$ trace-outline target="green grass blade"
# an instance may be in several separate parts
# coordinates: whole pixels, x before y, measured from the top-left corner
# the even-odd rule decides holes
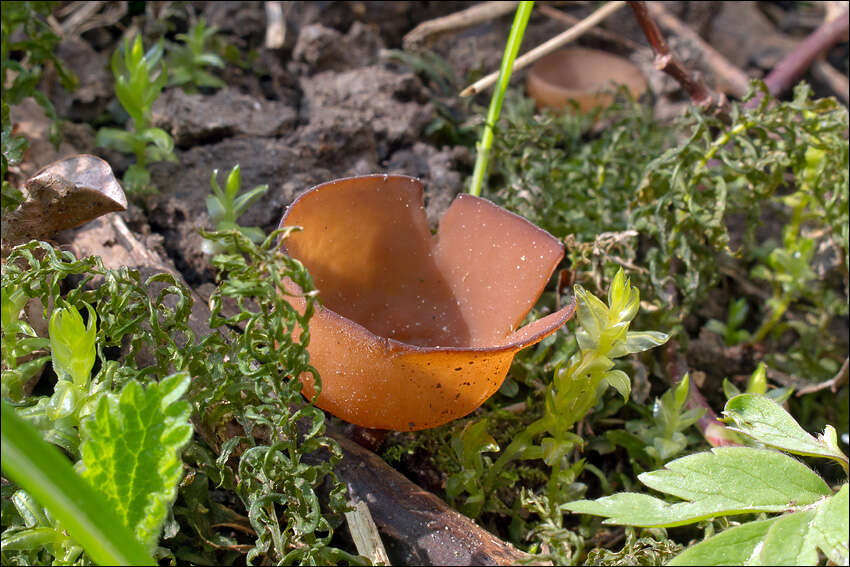
[[[498,120],[507,87],[509,83],[514,63],[535,1],[522,1],[518,6],[503,56],[498,81],[489,108],[486,121],[478,147],[477,158],[469,191],[472,195],[480,196],[482,185],[487,171],[494,133],[493,129]]]
[[[74,471],[69,461],[56,449],[43,441],[36,430],[17,415],[14,409],[5,400],[2,404],[2,425],[0,429],[2,440],[2,470],[5,475],[33,496],[38,503],[46,507],[73,539],[83,547],[91,559],[101,565],[156,565],[155,561],[122,523],[102,497]]]

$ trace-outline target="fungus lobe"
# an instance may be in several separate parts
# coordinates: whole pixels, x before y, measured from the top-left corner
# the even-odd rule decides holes
[[[541,229],[484,199],[464,194],[458,196],[444,215],[434,236],[427,226],[421,182],[401,175],[369,175],[327,182],[308,191],[291,204],[280,224],[304,227],[302,232],[293,233],[282,243],[287,254],[301,261],[312,274],[322,305],[310,321],[311,338],[308,347],[312,363],[321,376],[322,389],[315,405],[345,420],[363,427],[408,431],[434,427],[463,416],[477,408],[501,386],[515,353],[556,331],[573,315],[575,303],[517,330],[519,324],[534,305],[563,254],[562,243]],[[303,375],[304,393],[310,398],[314,393],[312,375]],[[297,297],[290,299],[297,308],[304,301]]]

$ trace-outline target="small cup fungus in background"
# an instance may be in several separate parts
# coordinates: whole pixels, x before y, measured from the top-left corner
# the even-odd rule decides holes
[[[613,104],[613,97],[609,92],[618,84],[625,85],[635,99],[639,98],[647,88],[646,82],[638,67],[625,59],[603,51],[575,47],[556,51],[542,58],[532,67],[527,75],[526,85],[529,96],[536,101],[537,108],[548,108],[558,111],[563,111],[569,107],[568,101],[573,100],[578,104],[580,112],[587,112],[595,108],[604,108]]]
[[[458,196],[440,221],[438,233],[432,235],[427,224],[421,183],[413,178],[396,175],[369,175],[327,182],[308,191],[293,202],[281,221],[281,226],[303,226],[303,231],[292,233],[282,244],[287,254],[305,264],[313,278],[322,304],[310,321],[309,357],[321,376],[322,390],[315,404],[334,415],[362,427],[406,431],[435,427],[471,413],[500,388],[516,351],[536,343],[562,326],[574,314],[574,303],[521,328],[516,329],[538,299],[564,252],[560,241],[524,219],[489,202],[466,194]],[[302,375],[305,396],[314,395],[312,375]],[[289,299],[297,309],[305,302],[297,297]]]

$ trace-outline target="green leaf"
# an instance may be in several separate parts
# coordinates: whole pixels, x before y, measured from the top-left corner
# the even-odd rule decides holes
[[[17,415],[16,410],[3,400],[0,431],[3,474],[32,495],[38,503],[48,509],[51,514],[96,563],[107,565],[154,565],[155,561],[124,526],[105,497],[76,474],[66,457],[55,448],[44,442],[37,431]]]
[[[830,489],[820,477],[802,463],[787,455],[771,450],[742,447],[718,447],[710,451],[686,456],[668,463],[664,469],[641,474],[638,479],[650,488],[688,500],[717,503],[721,508],[748,510],[781,511],[794,506],[806,506],[831,493]]]
[[[646,527],[673,527],[720,515],[765,512],[780,512],[809,505],[832,493],[822,479],[804,465],[789,456],[770,450],[741,447],[720,447],[708,452],[686,456],[668,463],[664,469],[639,475],[639,480],[649,487],[664,493],[677,496],[688,501],[672,504],[645,494],[623,493],[593,501],[579,501],[564,505],[568,510],[607,517],[606,523],[632,525]]]
[[[628,401],[631,389],[631,382],[629,376],[624,372],[616,369],[607,372],[603,378],[610,386],[615,388],[623,397],[624,401]]]
[[[166,152],[170,152],[173,150],[174,146],[173,138],[161,128],[151,127],[145,129],[138,133],[139,137],[147,142],[154,143],[157,147]]]
[[[190,382],[189,373],[181,372],[164,379],[159,383],[150,383],[145,391],[134,379],[127,383],[118,396],[109,394],[102,397],[93,416],[81,423],[83,477],[105,494],[122,519],[123,525],[131,529],[139,540],[151,551],[155,547],[169,507],[176,495],[176,488],[182,476],[182,463],[179,457],[180,450],[191,437],[192,429],[189,423],[190,407],[188,403],[177,399],[187,390]]]
[[[813,543],[822,550],[829,560],[838,565],[847,565],[850,560],[850,550],[848,546],[850,539],[850,501],[848,497],[848,484],[844,484],[838,493],[818,507],[817,513],[810,527],[809,535]]]
[[[827,426],[825,433],[816,439],[803,430],[793,417],[779,405],[767,397],[754,394],[743,394],[730,399],[727,403],[723,413],[737,426],[732,429],[750,437],[763,444],[796,454],[828,458],[837,461],[847,472],[848,468],[848,458],[839,449],[836,441],[829,441],[835,436],[833,427]]]
[[[135,137],[133,133],[114,128],[100,128],[97,133],[94,144],[98,147],[110,148],[125,153],[133,153],[133,144]]]
[[[749,563],[757,547],[761,544],[769,529],[778,518],[769,519],[751,522],[728,529],[721,533],[697,544],[684,551],[667,564],[673,566],[703,566],[726,565],[745,565]]]
[[[49,323],[50,342],[54,368],[59,376],[71,379],[76,386],[81,387],[87,386],[96,356],[96,315],[91,305],[85,304],[88,312],[88,322],[84,324],[82,317],[77,309],[72,306],[55,308],[51,316]]]
[[[818,556],[816,546],[808,535],[809,527],[817,511],[810,509],[784,515],[776,519],[768,531],[757,557],[755,557],[753,563],[760,565],[818,565]]]
[[[625,348],[627,353],[640,353],[664,344],[669,340],[669,335],[665,333],[654,331],[637,331],[633,332],[629,331],[626,336],[626,341]]]

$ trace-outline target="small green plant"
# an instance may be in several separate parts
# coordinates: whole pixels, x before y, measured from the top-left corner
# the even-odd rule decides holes
[[[40,105],[51,122],[49,138],[54,144],[58,144],[61,136],[60,121],[53,105],[47,96],[37,88],[45,66],[51,65],[56,72],[64,88],[70,91],[76,88],[77,78],[55,55],[56,47],[61,38],[55,34],[44,18],[50,15],[54,2],[13,2],[5,4],[2,11],[2,30],[0,34],[0,89],[2,93],[2,154],[0,160],[0,178],[2,182],[2,199],[0,207],[4,212],[16,208],[22,200],[22,194],[7,182],[6,176],[9,166],[18,164],[28,143],[24,136],[13,136],[10,115],[10,107],[20,103],[25,99],[31,97]]]
[[[614,444],[624,447],[632,460],[651,469],[658,468],[684,450],[694,440],[688,438],[685,432],[702,417],[705,412],[704,408],[685,409],[690,385],[689,375],[687,373],[679,383],[664,393],[661,398],[656,399],[649,416],[645,419],[627,421],[625,429],[613,429],[606,432],[606,438]],[[635,406],[635,409],[643,410],[643,406]]]
[[[504,472],[507,465],[515,460],[542,460],[551,469],[547,485],[547,497],[551,503],[565,502],[582,464],[571,463],[569,456],[573,449],[582,445],[584,439],[571,431],[574,424],[585,417],[608,387],[613,387],[627,400],[632,386],[628,375],[615,367],[614,359],[646,350],[665,343],[669,336],[656,331],[629,331],[629,326],[639,309],[639,293],[620,269],[610,285],[607,305],[579,285],[575,286],[577,306],[576,312],[579,328],[576,332],[578,350],[562,365],[557,368],[544,394],[544,414],[517,434],[492,465],[479,464],[479,453],[498,450],[493,439],[482,432],[482,427],[468,428],[459,438],[455,450],[462,459],[462,470],[446,482],[450,500],[457,500],[462,491],[469,495],[460,505],[472,512],[481,512],[486,499],[495,498],[495,491],[506,478]],[[507,507],[490,501],[490,510],[505,511]]]
[[[210,73],[206,68],[210,67],[221,68],[226,65],[220,56],[210,51],[208,44],[212,42],[217,31],[215,26],[207,27],[205,19],[201,18],[198,22],[191,27],[187,34],[179,34],[175,37],[183,44],[168,43],[167,48],[168,53],[167,58],[170,77],[168,84],[172,86],[181,86],[185,92],[192,93],[197,92],[198,88],[220,88],[225,86],[225,82]]]
[[[237,230],[253,242],[260,243],[266,236],[259,227],[243,227],[237,224],[237,219],[268,190],[268,184],[263,184],[255,187],[246,193],[239,195],[241,183],[241,171],[238,163],[230,171],[227,176],[224,190],[222,190],[217,180],[219,169],[214,170],[210,180],[213,194],[206,197],[207,210],[211,219],[216,225],[216,231]],[[222,251],[212,241],[205,239],[202,245],[203,251],[208,254],[216,254]]]
[[[664,469],[642,474],[638,478],[645,486],[684,501],[672,503],[642,493],[620,493],[593,501],[585,500],[564,504],[566,510],[605,517],[605,523],[650,527],[676,527],[711,518],[744,514],[782,514],[770,518],[737,525],[687,549],[668,564],[677,565],[735,564],[818,564],[818,549],[834,564],[846,564],[848,560],[848,516],[848,484],[844,484],[835,492],[812,469],[785,453],[830,459],[848,471],[848,459],[839,448],[835,429],[831,425],[816,439],[804,431],[790,414],[772,400],[757,394],[741,394],[728,401],[724,413],[734,430],[769,448],[723,447],[683,457],[668,463]]]
[[[749,332],[740,328],[746,321],[749,311],[749,307],[745,298],[734,299],[729,302],[727,319],[725,323],[715,319],[710,319],[706,324],[707,329],[723,336],[726,346],[733,346],[749,340],[751,336]]]
[[[159,161],[177,161],[173,152],[174,142],[170,135],[162,129],[151,126],[151,110],[167,81],[168,73],[166,66],[162,64],[163,42],[159,42],[146,52],[144,51],[141,36],[137,35],[131,45],[129,39],[125,39],[123,53],[117,48],[111,59],[111,66],[115,81],[115,89],[118,100],[132,119],[132,130],[125,130],[104,127],[99,130],[96,137],[96,145],[135,155],[137,162],[129,166],[123,177],[124,188],[131,194],[140,194],[157,190],[151,184],[150,172],[146,169],[148,163]]]
[[[15,405],[14,413],[35,428],[43,440],[62,448],[79,473],[96,485],[107,505],[139,540],[155,557],[209,564],[247,562],[363,564],[363,559],[331,545],[335,530],[344,521],[345,487],[334,477],[333,466],[342,457],[338,445],[323,434],[324,415],[303,398],[299,378],[303,372],[313,372],[305,347],[316,300],[311,279],[302,265],[279,251],[278,236],[291,233],[292,229],[272,233],[258,246],[237,230],[203,235],[229,252],[212,258],[223,274],[212,298],[209,332],[196,334],[188,325],[193,299],[185,285],[164,273],[142,280],[136,270],[106,270],[98,257],[78,259],[45,243],[33,242],[14,248],[2,270],[4,368],[2,373],[3,399]],[[94,560],[97,554],[80,556],[86,541],[60,531],[47,501],[37,500],[23,486],[3,485],[3,564]],[[7,324],[24,316],[23,305],[34,297],[54,309],[43,314],[49,320],[51,352],[59,380],[49,395],[26,395],[17,373],[7,371],[7,359],[21,362],[18,340],[41,339],[27,323]],[[282,279],[289,278],[306,291],[307,305],[301,314],[286,302]],[[217,522],[240,525],[253,545],[235,541]],[[230,494],[227,506],[210,499],[209,485]],[[60,283],[72,274],[83,276],[76,287],[61,293]],[[234,301],[239,311],[226,317],[221,312],[224,301]],[[126,355],[113,361],[111,347],[124,347]],[[190,408],[199,438],[191,439]],[[87,286],[95,277],[104,283],[91,289]]]

